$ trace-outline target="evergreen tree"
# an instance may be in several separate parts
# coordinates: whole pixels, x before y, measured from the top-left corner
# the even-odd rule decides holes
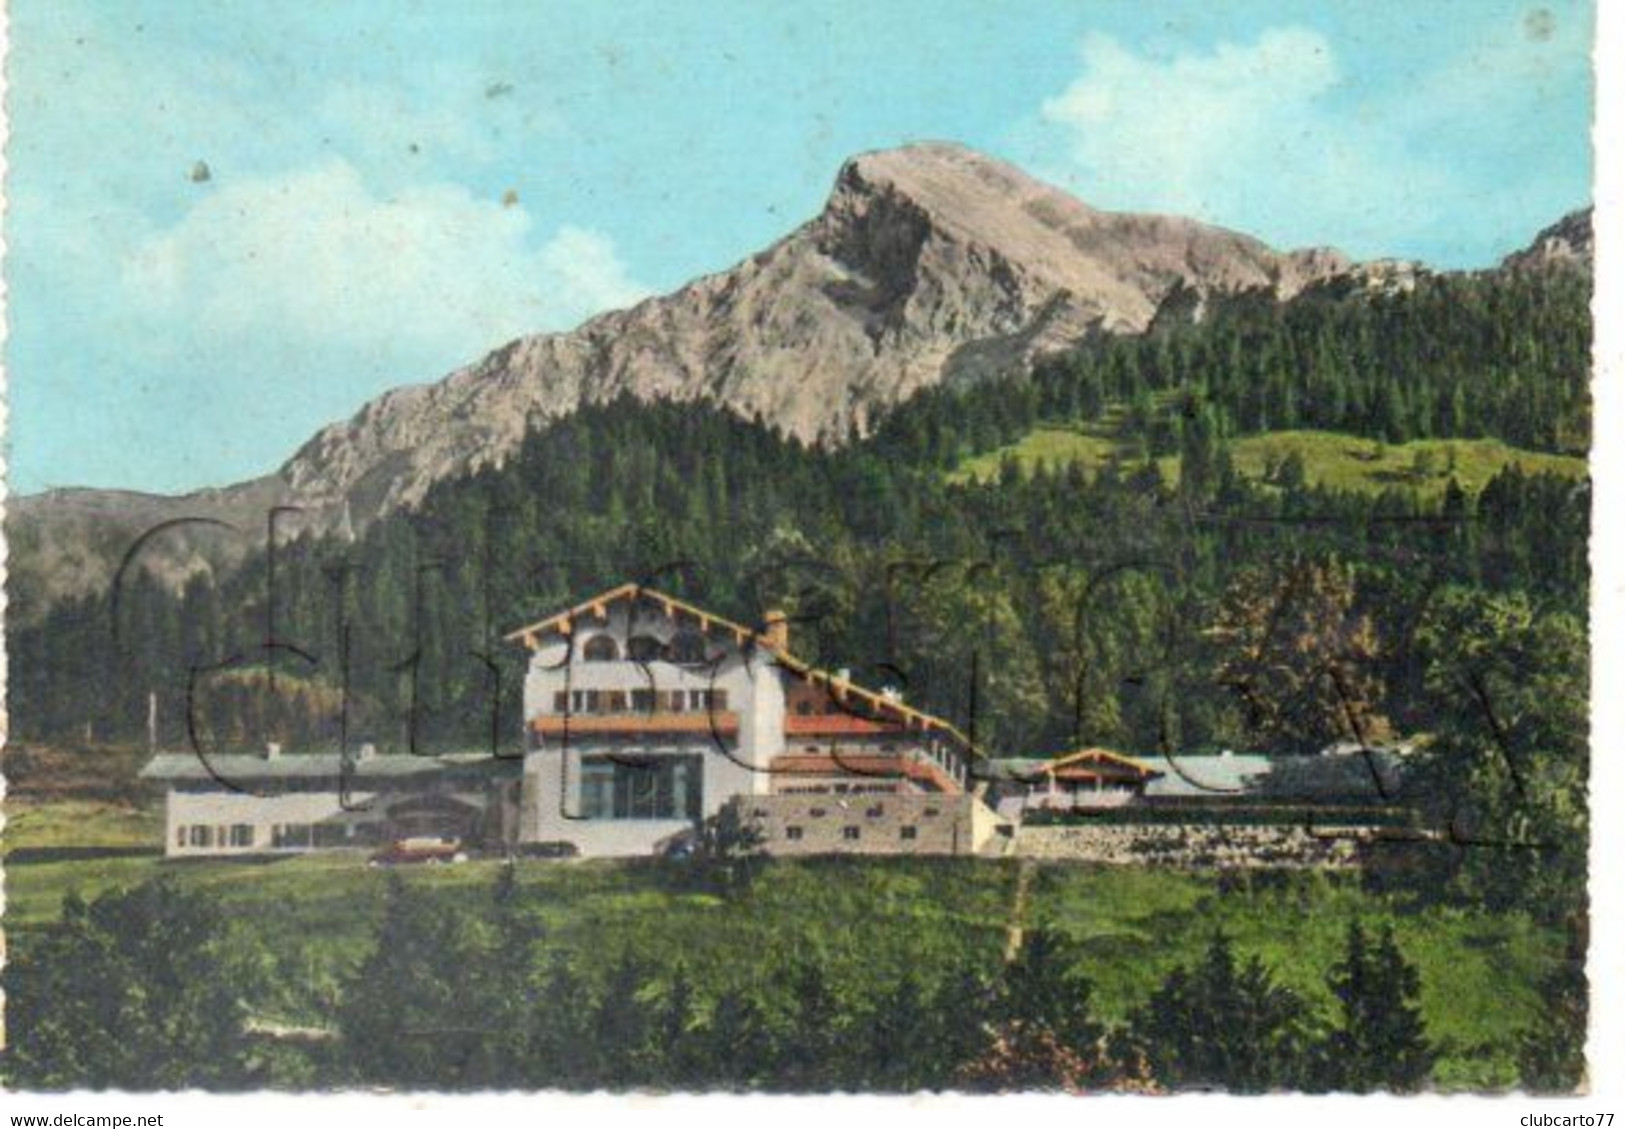
[[[1327,983],[1339,1004],[1339,1021],[1326,1042],[1329,1080],[1333,1088],[1361,1092],[1382,1088],[1402,1092],[1416,1091],[1425,1083],[1436,1056],[1427,1041],[1418,1000],[1420,985],[1418,971],[1404,958],[1387,923],[1374,947],[1357,919],[1349,924],[1344,959],[1333,968]]]
[[[526,1042],[533,1052],[526,1078],[528,1084],[542,1088],[591,1089],[601,1084],[594,1028],[595,1009],[590,990],[563,953],[554,953],[542,982],[540,1007],[533,1016]]]
[[[1565,958],[1541,983],[1538,995],[1542,1005],[1537,1019],[1520,1039],[1518,1051],[1519,1074],[1525,1088],[1538,1093],[1573,1093],[1584,1081],[1586,1070],[1585,1048],[1588,1011],[1588,984],[1585,967],[1586,953],[1580,930],[1571,928],[1571,942]]]
[[[1171,1088],[1214,1087],[1243,1093],[1300,1087],[1305,1078],[1307,1009],[1296,994],[1276,983],[1257,957],[1238,967],[1229,938],[1216,933],[1202,961],[1193,968],[1175,968],[1144,1006],[1133,1013],[1123,1046],[1124,1058],[1142,1058],[1149,1063],[1156,1079]]]
[[[49,927],[27,960],[11,959],[4,969],[7,1026],[6,1073],[8,1085],[31,1089],[108,1088],[131,1090],[246,1087],[258,1081],[250,1066],[244,1000],[263,996],[267,989],[250,954],[228,938],[226,914],[212,898],[165,878],[130,889],[115,889],[88,903],[71,892],[64,900],[61,921]]]
[[[785,978],[789,986],[790,1006],[789,1022],[778,1043],[779,1066],[775,1083],[793,1091],[814,1092],[835,1088],[849,1074],[849,1047],[843,1012],[831,989],[822,965],[803,955]]]
[[[703,1058],[711,1072],[706,1084],[738,1089],[754,1089],[770,1078],[779,1059],[776,1040],[759,1006],[749,992],[742,988],[728,988],[718,996],[706,1021],[700,1029],[700,1044],[704,1049]]]
[[[609,972],[603,989],[596,999],[590,1023],[591,1057],[595,1064],[594,1084],[614,1089],[623,1089],[647,1081],[650,1050],[647,1043],[653,1031],[651,1013],[641,996],[648,974],[646,967],[628,951],[624,951]]]
[[[677,1090],[689,1091],[701,1088],[707,1075],[702,1043],[696,1034],[696,1010],[693,985],[685,967],[679,963],[671,972],[652,1022],[652,1065],[649,1081]]]
[[[371,951],[345,986],[338,1019],[346,1056],[362,1082],[400,1085],[462,1087],[478,1084],[484,1047],[500,1033],[482,1010],[472,982],[486,955],[473,933],[472,920],[392,873],[386,891],[384,908]]]

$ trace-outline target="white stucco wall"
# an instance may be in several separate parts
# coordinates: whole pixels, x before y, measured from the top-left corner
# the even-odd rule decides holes
[[[765,647],[741,647],[723,632],[706,635],[706,650],[712,661],[702,665],[681,665],[662,660],[642,663],[625,659],[630,635],[647,634],[666,644],[684,627],[656,614],[632,615],[629,605],[611,606],[606,622],[579,622],[574,638],[546,637],[532,656],[525,679],[524,710],[527,728],[536,717],[558,716],[554,699],[560,691],[621,691],[629,697],[634,690],[725,692],[727,712],[738,717],[738,736],[719,739],[711,733],[610,736],[577,732],[530,739],[521,801],[520,834],[521,842],[571,842],[587,856],[649,855],[661,841],[691,826],[687,820],[580,819],[580,758],[595,755],[638,757],[698,755],[702,758],[702,815],[714,814],[735,794],[767,794],[772,784],[766,766],[784,750],[784,675]],[[622,658],[612,661],[586,661],[582,654],[588,640],[601,633],[612,637]]]
[[[171,857],[195,857],[276,853],[301,853],[310,847],[272,848],[272,828],[278,824],[314,824],[332,822],[377,821],[380,817],[377,812],[346,813],[337,792],[296,792],[268,795],[222,791],[202,792],[170,791],[166,799],[165,854]],[[212,846],[201,848],[178,842],[178,829],[204,824],[215,829]],[[254,843],[243,848],[221,842],[220,831],[240,824],[254,827]],[[352,807],[359,807],[376,801],[371,793],[352,792],[348,798]]]
[[[474,810],[483,810],[491,800],[487,790],[429,790],[408,793],[351,791],[347,797],[348,810],[337,791],[239,792],[221,789],[205,791],[168,791],[165,806],[165,852],[168,857],[210,857],[226,855],[296,854],[316,849],[338,849],[332,846],[273,846],[273,829],[277,824],[337,825],[348,827],[384,823],[387,807],[432,792],[460,802]],[[179,829],[200,825],[213,827],[212,845],[203,848],[180,842]],[[235,824],[254,828],[252,844],[233,847],[228,830]],[[361,838],[350,844],[347,836],[345,845],[374,850],[380,844]]]

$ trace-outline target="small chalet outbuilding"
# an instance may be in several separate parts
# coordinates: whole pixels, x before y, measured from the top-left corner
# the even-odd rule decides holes
[[[1091,747],[1058,756],[1041,764],[1029,779],[1028,806],[1042,808],[1112,807],[1125,805],[1144,795],[1148,785],[1164,774],[1143,761],[1108,749]]]

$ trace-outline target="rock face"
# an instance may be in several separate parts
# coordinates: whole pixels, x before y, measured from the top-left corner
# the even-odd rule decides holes
[[[1556,223],[1539,232],[1529,247],[1507,256],[1501,264],[1504,269],[1527,270],[1572,267],[1588,271],[1592,269],[1594,256],[1592,209],[1588,207],[1569,213]]]
[[[1339,253],[1325,249],[1280,253],[1249,237],[1185,219],[1102,212],[1003,163],[951,144],[923,144],[858,156],[843,167],[822,213],[777,243],[731,269],[564,332],[518,339],[437,383],[392,390],[309,440],[277,473],[251,482],[174,499],[104,491],[63,491],[15,500],[11,519],[14,611],[26,619],[59,596],[105,585],[130,538],[157,521],[205,512],[243,530],[242,535],[190,531],[165,538],[152,557],[154,571],[173,581],[200,567],[198,545],[228,540],[245,552],[263,532],[266,504],[300,504],[303,528],[361,527],[394,508],[415,505],[439,479],[503,460],[531,429],[582,404],[627,394],[644,399],[706,400],[809,440],[835,444],[870,425],[878,411],[942,381],[977,380],[1094,333],[1138,333],[1156,324],[1200,318],[1213,302],[1243,297],[1275,301],[1357,277],[1357,270]]]
[[[844,165],[824,211],[788,237],[724,273],[702,278],[669,295],[592,319],[573,332],[520,339],[432,386],[399,389],[372,402],[351,420],[324,429],[288,462],[282,473],[298,496],[329,503],[345,497],[360,520],[419,499],[439,477],[503,458],[538,420],[567,412],[580,403],[629,394],[642,399],[709,400],[748,417],[758,415],[808,441],[840,442],[882,409],[942,380],[966,380],[997,372],[1093,332],[1143,332],[1169,297],[1262,291],[1279,300],[1350,266],[1330,250],[1279,254],[1254,239],[1187,220],[1103,213],[1010,167],[955,145],[927,144],[860,156]]]

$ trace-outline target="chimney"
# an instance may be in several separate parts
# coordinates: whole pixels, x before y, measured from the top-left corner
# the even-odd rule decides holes
[[[768,645],[776,651],[789,652],[789,618],[783,610],[774,609],[766,612],[764,616],[764,628],[762,634]]]

